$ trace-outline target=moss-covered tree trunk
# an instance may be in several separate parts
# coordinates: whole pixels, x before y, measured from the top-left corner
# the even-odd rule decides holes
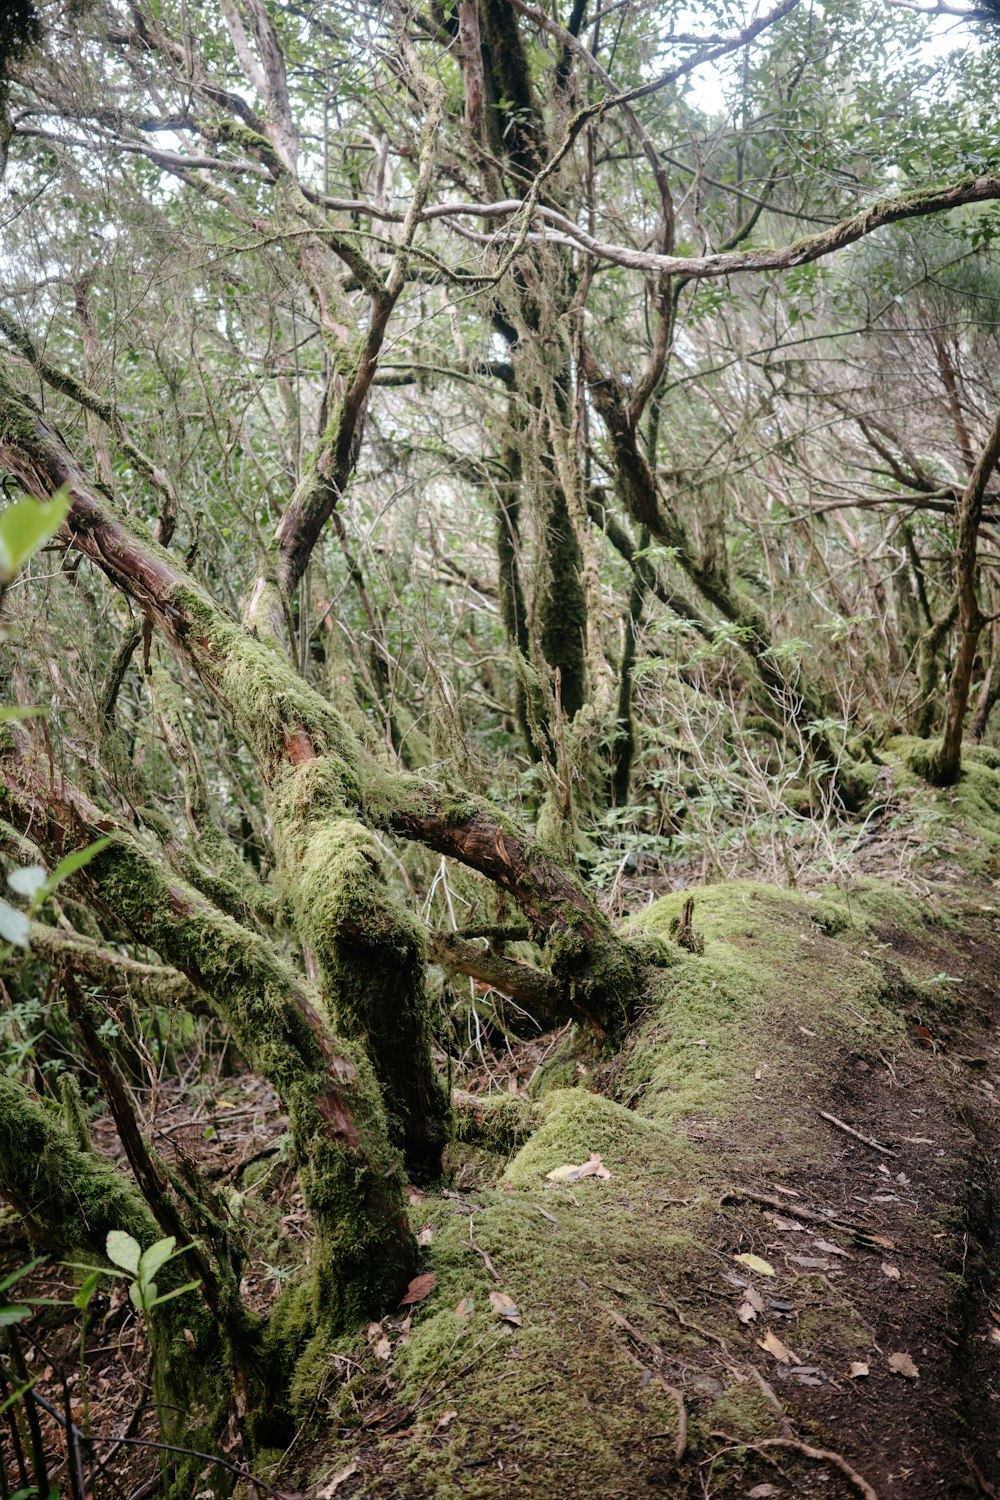
[[[951,785],[958,777],[961,764],[962,734],[979,639],[986,620],[979,603],[977,581],[978,538],[986,486],[1000,457],[1000,414],[998,410],[985,446],[974,466],[958,508],[958,524],[955,551],[956,596],[959,633],[957,650],[949,684],[944,726],[940,744],[930,753],[913,757],[913,764],[938,785]]]
[[[406,1217],[400,1156],[390,1141],[380,1093],[364,1051],[339,1039],[302,981],[266,939],[239,924],[170,872],[154,850],[119,826],[63,780],[57,792],[24,758],[9,750],[4,762],[3,800],[7,817],[16,826],[31,827],[33,838],[53,856],[102,835],[111,841],[88,865],[85,878],[96,904],[136,942],[153,947],[201,992],[228,1029],[250,1069],[271,1083],[287,1111],[295,1163],[316,1234],[308,1288],[309,1329],[336,1330],[382,1310],[397,1300],[413,1270],[414,1250]]]
[[[0,1195],[16,1209],[33,1243],[45,1253],[62,1257],[84,1256],[86,1262],[109,1265],[105,1246],[110,1231],[124,1231],[146,1248],[161,1238],[160,1227],[135,1187],[115,1165],[91,1149],[82,1149],[56,1113],[29,1095],[14,1079],[0,1076]],[[149,1331],[153,1348],[155,1390],[165,1439],[210,1452],[220,1439],[229,1414],[233,1379],[245,1391],[243,1371],[232,1369],[224,1331],[216,1325],[200,1295],[194,1292],[165,1302],[149,1314]],[[168,1493],[187,1496],[203,1465],[201,1459],[187,1459],[173,1460],[174,1481]],[[163,1292],[191,1278],[184,1256],[162,1270],[157,1282]]]
[[[294,848],[308,827],[310,838],[320,838],[319,821],[355,821],[405,834],[480,871],[509,892],[548,942],[558,971],[567,982],[568,1013],[607,1032],[616,1031],[639,990],[638,972],[628,950],[572,875],[483,801],[445,797],[432,786],[386,766],[369,755],[334,706],[306,684],[276,649],[251,635],[217,607],[180,564],[97,495],[62,440],[32,404],[0,377],[0,462],[17,475],[28,491],[44,497],[65,482],[73,503],[66,529],[69,542],[88,557],[139,607],[177,653],[185,658],[253,753],[270,794],[277,848]],[[296,914],[308,925],[312,913],[330,904],[331,870],[321,857],[296,870],[288,888]],[[304,765],[321,760],[308,774],[308,784],[322,795],[314,817],[307,798],[284,795]],[[415,1009],[406,1024],[414,1040],[424,1035],[420,991],[409,990]],[[391,977],[395,963],[391,944],[383,942],[384,974]],[[420,1097],[438,1097],[426,1071]],[[383,912],[399,911],[386,895]],[[426,1055],[413,1064],[430,1070]],[[439,1127],[426,1121],[428,1137]]]

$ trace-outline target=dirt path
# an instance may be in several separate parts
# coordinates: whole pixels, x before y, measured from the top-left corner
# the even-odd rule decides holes
[[[670,975],[664,1011],[650,1016],[631,1053],[600,1079],[627,1111],[583,1087],[550,1095],[544,1126],[498,1177],[488,1157],[465,1166],[462,1191],[414,1205],[436,1283],[425,1299],[383,1323],[385,1362],[354,1377],[350,1404],[340,1396],[340,1443],[317,1436],[297,1476],[304,1492],[343,1500],[508,1495],[639,1500],[658,1495],[719,1500],[876,1495],[881,1500],[1000,1494],[1000,1322],[989,1309],[1000,1275],[993,1225],[1000,1126],[1000,1051],[992,1025],[1000,984],[997,919],[974,901],[943,926],[824,935],[795,898],[744,893],[754,922],[706,892],[699,907],[708,937],[705,957]],[[598,1150],[612,1177],[568,1186],[546,1181],[552,1167],[580,1162]],[[689,974],[714,992],[730,983],[720,1024]],[[489,1308],[490,1291],[512,1299],[521,1322],[507,1323]],[[669,1080],[655,1072],[663,1052],[674,1057]],[[680,1047],[693,1009],[690,1054]]]

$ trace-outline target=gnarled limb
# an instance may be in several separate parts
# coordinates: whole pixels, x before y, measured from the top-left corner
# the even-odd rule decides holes
[[[322,788],[326,816],[359,815],[369,826],[385,828],[417,840],[476,869],[510,893],[548,945],[547,956],[557,976],[567,981],[572,1016],[608,1033],[618,1030],[639,990],[637,961],[572,875],[483,800],[449,798],[427,783],[388,770],[369,756],[340,714],[300,678],[277,650],[253,638],[218,607],[179,564],[96,494],[58,433],[25,397],[15,391],[0,373],[0,461],[18,476],[27,491],[45,497],[65,482],[73,505],[64,529],[69,543],[83,553],[148,616],[178,654],[185,658],[253,751],[278,814],[293,807],[295,819],[308,821],[310,811],[297,795],[284,797],[280,785],[295,786],[297,768],[322,758],[322,776],[311,773],[315,786]],[[309,883],[293,880],[288,889],[304,922],[311,921]],[[323,879],[327,873],[320,862],[313,865],[313,877]],[[282,846],[282,828],[276,828],[276,842]]]
[[[440,931],[431,934],[428,949],[429,957],[447,971],[468,976],[488,985],[522,1005],[543,1025],[557,1024],[566,1013],[567,1005],[564,985],[551,975],[528,964],[505,956],[452,933]]]
[[[273,1085],[287,1111],[296,1165],[317,1233],[310,1283],[312,1321],[328,1329],[343,1326],[383,1309],[398,1297],[412,1270],[413,1248],[405,1213],[398,1157],[389,1142],[382,1103],[366,1057],[338,1041],[305,985],[267,940],[221,913],[191,887],[171,875],[158,856],[61,778],[57,787],[23,755],[9,748],[4,758],[3,802],[11,822],[32,829],[33,837],[55,856],[104,836],[111,838],[79,877],[136,942],[152,946],[206,996],[214,1012],[225,1023],[250,1067]]]

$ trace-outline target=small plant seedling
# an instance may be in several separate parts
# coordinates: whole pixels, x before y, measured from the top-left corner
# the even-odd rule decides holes
[[[75,1268],[86,1271],[88,1275],[77,1294],[76,1303],[83,1311],[89,1303],[101,1275],[122,1275],[129,1280],[129,1297],[136,1310],[144,1316],[160,1305],[190,1291],[197,1290],[201,1284],[199,1280],[192,1280],[161,1295],[154,1278],[168,1263],[186,1253],[191,1247],[176,1248],[176,1238],[170,1235],[156,1242],[144,1251],[138,1241],[125,1231],[113,1230],[107,1234],[106,1252],[115,1269],[76,1264]]]

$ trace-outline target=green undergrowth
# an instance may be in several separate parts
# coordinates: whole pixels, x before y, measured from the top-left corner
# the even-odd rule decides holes
[[[932,864],[943,858],[972,876],[996,876],[1000,859],[1000,754],[991,747],[964,744],[959,779],[951,787],[933,788],[919,773],[919,767],[938,742],[902,736],[892,739],[882,753],[890,772],[893,797],[905,804],[905,815],[912,834],[920,834],[922,863]]]
[[[367,1477],[366,1495],[494,1496],[504,1481],[496,1456],[528,1494],[620,1495],[625,1454],[637,1494],[656,1487],[658,1473],[670,1470],[678,1420],[676,1401],[652,1371],[653,1360],[622,1328],[621,1317],[652,1346],[665,1339],[694,1353],[704,1341],[679,1327],[668,1304],[684,1297],[712,1255],[714,1201],[701,1153],[677,1131],[659,1126],[599,1095],[580,1088],[554,1090],[543,1103],[543,1123],[491,1188],[464,1199],[429,1197],[416,1206],[414,1222],[431,1233],[424,1268],[436,1276],[432,1294],[414,1309],[412,1331],[395,1349],[391,1369],[395,1398],[413,1410],[412,1442],[383,1441],[378,1475]],[[554,1168],[581,1164],[597,1153],[611,1176],[561,1184],[546,1180]],[[739,1380],[716,1381],[715,1398],[728,1406],[746,1396]],[[522,1324],[507,1323],[490,1304],[491,1291],[511,1298]],[[566,1491],[552,1489],[557,1461]],[[713,1425],[710,1402],[702,1419],[706,1433]]]

